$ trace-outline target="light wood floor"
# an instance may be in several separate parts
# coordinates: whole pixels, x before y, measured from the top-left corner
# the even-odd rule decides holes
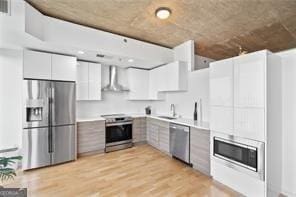
[[[11,183],[7,183],[4,187],[27,187],[29,196],[216,196],[214,197],[238,196],[238,194],[226,187],[213,181],[212,179],[196,171],[180,162],[169,157],[148,145],[140,145],[133,148],[106,154],[101,154],[79,158],[77,161],[55,166],[24,172],[19,172],[17,177]]]

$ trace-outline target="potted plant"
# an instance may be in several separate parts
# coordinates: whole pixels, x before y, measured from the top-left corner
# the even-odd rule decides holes
[[[11,157],[0,157],[0,179],[2,183],[7,180],[12,179],[16,176],[16,174],[15,169],[10,166],[15,163],[17,163],[15,162],[22,159],[22,157],[20,156],[15,156]]]

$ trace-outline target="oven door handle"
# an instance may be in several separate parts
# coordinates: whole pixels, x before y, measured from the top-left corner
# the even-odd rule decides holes
[[[106,126],[107,127],[115,126],[128,125],[132,124],[132,122],[122,122],[118,123],[107,123]]]

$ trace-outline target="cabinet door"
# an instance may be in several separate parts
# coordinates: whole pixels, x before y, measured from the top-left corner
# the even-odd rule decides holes
[[[213,131],[228,133],[229,135],[233,135],[233,107],[225,107],[215,106],[211,106],[210,109],[210,130]]]
[[[150,141],[151,126],[151,120],[152,119],[148,118],[146,120],[146,140],[149,145],[150,143],[151,139]]]
[[[153,124],[152,123],[151,132],[151,145],[158,149],[159,147],[159,127],[157,125]]]
[[[101,64],[91,63],[89,63],[89,96],[89,100],[101,100]]]
[[[78,62],[77,67],[77,73],[76,82],[77,80],[76,87],[76,99],[79,100],[88,100],[89,95],[88,82],[88,77],[89,79],[88,73],[89,67],[87,62]]]
[[[141,124],[141,120],[140,118],[136,118],[134,119],[133,120],[133,126],[132,130],[133,134],[132,137],[133,135],[133,142],[140,142],[141,140],[141,129],[142,131]]]
[[[265,89],[265,75],[266,55],[261,52],[247,55],[240,57],[234,59],[234,105],[236,107],[264,107]]]
[[[232,59],[228,59],[220,61],[214,62],[210,64],[210,105],[213,106],[226,106],[228,107],[233,106],[233,64]]]
[[[165,152],[168,153],[170,152],[170,148],[169,133],[169,128],[165,127],[159,127],[159,146],[160,150]]]
[[[24,50],[23,63],[23,76],[24,78],[37,79],[51,79],[51,54],[38,52],[34,51]]]
[[[176,81],[177,79],[178,81],[177,76],[173,76],[173,71],[171,70],[169,70],[171,64],[167,64],[167,65],[156,68],[155,69],[156,72],[158,77],[157,82],[158,83],[157,90],[160,91],[167,91],[170,85],[171,85],[170,82],[172,79],[172,78]]]
[[[160,70],[156,68],[149,71],[149,99],[152,100],[162,100],[164,98],[162,94],[157,91],[159,91],[159,87],[163,86],[163,80],[164,78],[162,74],[161,76],[161,72]]]
[[[149,98],[154,99],[156,100],[158,97],[158,86],[162,85],[158,83],[158,72],[160,72],[156,69],[153,69],[149,71]]]
[[[76,57],[73,57],[61,55],[52,54],[52,79],[55,80],[71,81],[75,81],[76,79],[76,74],[77,66]]]
[[[147,70],[131,68],[129,68],[128,71],[128,82],[130,91],[129,92],[129,99],[132,100],[148,100],[149,98],[149,71]]]
[[[210,175],[210,131],[206,130],[198,129],[191,127],[190,132],[190,141],[191,139],[190,146],[190,160],[193,165],[193,168],[198,170],[208,175]]]
[[[77,137],[78,135],[77,145],[78,153],[84,153],[96,151],[100,151],[104,150],[105,146],[105,121],[91,121],[89,122],[78,122],[77,125]]]
[[[260,141],[264,141],[265,137],[264,126],[264,117],[265,117],[264,113],[264,109],[257,108],[235,108],[234,111],[234,127],[235,135],[238,136],[247,138]]]

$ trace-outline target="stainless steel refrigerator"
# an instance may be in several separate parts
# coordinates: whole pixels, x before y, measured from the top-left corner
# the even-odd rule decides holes
[[[24,80],[23,83],[23,139],[22,144],[23,142],[23,159],[22,166],[24,170],[36,168],[61,163],[76,159],[76,148],[75,144],[76,140],[75,117],[75,103],[76,99],[75,88],[75,82],[48,81],[44,80]]]

